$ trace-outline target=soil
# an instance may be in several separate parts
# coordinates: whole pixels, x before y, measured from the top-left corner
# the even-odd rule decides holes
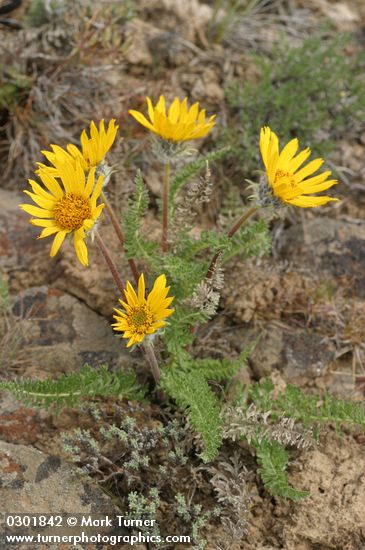
[[[7,56],[14,50],[19,58],[17,70],[24,69],[39,85],[15,111],[0,105],[0,159],[3,167],[0,182],[0,272],[9,284],[13,315],[0,322],[0,358],[4,366],[3,378],[10,380],[20,376],[43,378],[74,371],[86,362],[95,367],[107,362],[112,369],[134,368],[142,382],[149,382],[141,352],[128,353],[108,328],[115,305],[115,289],[96,246],[89,246],[90,266],[87,270],[75,264],[73,247],[66,242],[56,259],[49,259],[49,243],[35,240],[38,233],[18,207],[27,178],[32,177],[36,162],[41,160],[40,150],[50,143],[64,143],[76,139],[90,119],[117,117],[121,136],[109,156],[116,169],[108,191],[116,210],[124,211],[137,166],[144,172],[152,197],[147,224],[151,233],[159,235],[156,202],[160,197],[160,167],[152,157],[146,132],[126,114],[130,108],[144,109],[144,96],[188,97],[192,101],[199,101],[211,113],[219,113],[218,123],[210,137],[195,146],[202,151],[213,147],[228,116],[224,89],[233,78],[255,78],[255,68],[249,58],[249,41],[243,50],[227,39],[214,44],[209,33],[213,2],[190,0],[140,0],[134,3],[134,17],[106,15],[114,24],[101,24],[95,48],[80,17],[78,25],[82,37],[77,54],[68,45],[72,12],[70,7],[40,33],[38,27],[21,29],[0,26],[1,41]],[[329,392],[347,399],[365,402],[365,163],[365,129],[338,142],[333,154],[333,163],[343,170],[343,180],[337,188],[341,201],[315,212],[288,212],[284,218],[272,222],[273,249],[270,256],[244,262],[236,259],[225,269],[225,282],[217,318],[199,330],[200,351],[219,358],[238,353],[251,339],[260,337],[243,377],[244,383],[270,376],[278,388],[292,382],[308,392]],[[268,495],[254,469],[247,481],[251,498],[246,534],[233,548],[248,550],[365,550],[365,435],[359,431],[346,431],[341,437],[330,427],[315,448],[293,453],[289,469],[289,481],[298,489],[309,491],[309,497],[299,502],[285,501]],[[49,455],[66,459],[59,432],[70,432],[86,421],[77,409],[66,409],[58,416],[22,405],[9,395],[4,393],[0,408],[0,440],[37,449]],[[364,43],[365,9],[364,1],[289,0],[290,13],[301,13],[303,34],[331,19],[335,32],[352,31]],[[213,174],[215,189],[212,203],[201,215],[203,229],[214,224],[230,175],[231,166],[219,165]],[[161,422],[167,414],[157,403],[125,406],[125,413],[137,418],[140,426]],[[128,273],[128,263],[118,252],[118,243],[109,225],[101,228],[122,273]],[[254,43],[267,50],[278,32],[267,19],[265,33],[256,26]],[[209,550],[217,550],[223,527],[214,519],[203,533]],[[210,506],[213,493],[204,474],[198,481],[200,497]],[[26,0],[10,17],[23,25],[30,2]],[[37,51],[42,51],[44,73],[32,73]],[[82,58],[86,74],[79,74],[78,55]],[[114,403],[98,403],[102,409],[112,408]],[[232,184],[241,186],[244,174]],[[28,113],[37,114],[36,124]]]

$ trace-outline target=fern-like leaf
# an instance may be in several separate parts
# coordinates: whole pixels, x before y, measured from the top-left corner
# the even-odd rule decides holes
[[[265,486],[272,495],[281,497],[286,499],[299,500],[306,497],[309,493],[305,491],[300,491],[291,486],[287,480],[286,469],[288,462],[288,454],[284,447],[276,441],[270,442],[264,440],[255,445],[257,459],[259,464],[258,471]]]
[[[261,219],[257,222],[242,226],[240,230],[235,235],[231,240],[231,246],[223,256],[222,260],[222,264],[224,264],[237,254],[244,260],[257,256],[262,253],[267,254],[270,249],[271,243],[268,226],[265,220]]]
[[[256,384],[250,388],[250,396],[257,406],[266,411],[270,409],[272,418],[275,419],[285,416],[300,422],[305,427],[315,426],[319,427],[333,423],[338,431],[345,424],[350,425],[365,426],[365,408],[362,404],[339,399],[327,393],[322,397],[315,395],[307,395],[298,388],[291,385],[287,385],[285,391],[278,395],[276,399],[272,399],[272,394],[274,387],[271,381],[267,380],[264,384]]]
[[[150,242],[146,237],[141,234],[141,221],[148,208],[149,200],[148,190],[144,182],[140,171],[138,171],[135,178],[135,190],[133,195],[129,200],[128,209],[124,216],[123,223],[125,238],[125,242],[124,247],[126,252],[127,258],[138,258],[147,260],[154,266],[154,260],[157,249],[156,243]]]
[[[172,366],[168,369],[164,370],[162,374],[161,383],[162,388],[174,399],[179,406],[186,410],[193,428],[201,435],[204,445],[204,449],[200,456],[205,463],[214,459],[218,452],[222,437],[221,430],[220,407],[218,399],[212,391],[202,373],[192,371],[188,372],[180,371]]]
[[[136,381],[134,371],[113,373],[108,371],[108,367],[104,365],[96,370],[92,369],[89,365],[84,365],[79,371],[68,375],[64,374],[55,380],[51,378],[44,380],[28,379],[24,379],[14,382],[0,382],[0,390],[7,390],[14,394],[16,398],[30,405],[48,408],[52,405],[56,405],[56,409],[62,406],[73,406],[79,402],[82,398],[98,396],[114,395],[120,398],[135,399],[141,399],[143,394]]]
[[[213,380],[218,381],[231,378],[243,365],[245,365],[248,358],[252,351],[252,346],[249,346],[242,351],[238,358],[230,359],[226,359],[220,360],[211,358],[197,359],[192,359],[188,368],[193,371],[198,372],[207,380]]]
[[[207,154],[199,157],[193,161],[187,164],[179,171],[177,173],[173,179],[170,184],[170,203],[174,205],[174,198],[176,194],[190,178],[194,176],[201,171],[206,167],[206,162],[209,162],[217,160],[229,154],[231,148],[227,147],[224,147],[218,150],[210,152]]]

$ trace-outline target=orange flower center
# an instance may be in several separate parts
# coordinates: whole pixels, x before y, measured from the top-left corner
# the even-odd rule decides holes
[[[64,230],[75,230],[80,228],[85,220],[91,218],[91,211],[89,203],[86,199],[81,196],[71,193],[66,195],[58,201],[53,211],[54,219],[59,227]]]
[[[297,184],[293,175],[288,172],[286,172],[281,170],[277,170],[275,174],[274,182],[276,185],[280,179],[285,178],[286,182],[284,183],[289,183],[292,187],[293,189],[297,187]]]
[[[149,307],[146,303],[142,305],[139,305],[135,307],[130,311],[129,316],[129,322],[131,329],[135,331],[140,333],[144,333],[151,325],[153,321],[153,317]]]

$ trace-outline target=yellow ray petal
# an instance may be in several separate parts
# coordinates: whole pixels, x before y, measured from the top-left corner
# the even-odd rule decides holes
[[[141,124],[148,129],[153,131],[154,130],[154,126],[147,120],[143,114],[137,111],[133,110],[129,110],[128,113],[132,116]]]
[[[287,166],[290,160],[292,160],[298,149],[299,145],[298,139],[295,138],[288,142],[284,147],[279,156],[277,169],[287,169]]]
[[[146,97],[146,99],[148,107],[148,112],[151,123],[153,124],[154,120],[154,110],[151,99],[148,97]]]
[[[36,238],[41,239],[42,239],[51,235],[61,230],[56,226],[50,226],[52,227],[47,227],[43,229],[39,236]]]
[[[171,105],[170,106],[168,114],[168,118],[172,124],[176,123],[179,117],[180,111],[180,102],[179,100],[176,96],[175,98]]]
[[[32,218],[30,221],[31,224],[35,226],[42,227],[57,227],[56,222],[55,223],[54,219],[36,219]],[[61,228],[58,228],[58,230],[61,230]]]
[[[143,273],[142,273],[139,278],[138,285],[138,301],[139,303],[143,303],[145,298],[145,284],[144,277]]]
[[[166,116],[166,104],[165,99],[163,95],[161,95],[155,107],[155,113],[156,111]]]
[[[45,198],[51,201],[52,201],[56,198],[54,196],[42,188],[38,183],[33,180],[29,179],[28,182],[32,188],[33,192],[44,197]]]
[[[326,196],[313,197],[311,196],[300,196],[299,198],[293,199],[287,202],[293,205],[304,208],[311,208],[319,206],[326,204],[331,201],[337,201],[339,199]]]
[[[311,153],[311,149],[307,148],[302,151],[296,156],[292,159],[290,161],[288,165],[288,170],[290,173],[294,173],[309,157]]]
[[[43,171],[39,173],[40,178],[48,190],[58,199],[63,198],[64,194],[59,184],[55,178],[55,177],[44,171]]]
[[[22,191],[29,196],[36,204],[42,208],[52,211],[57,201],[54,199],[47,199],[42,196],[33,193],[27,190]]]
[[[82,265],[87,266],[88,266],[88,251],[83,237],[84,233],[84,232],[82,228],[74,232],[74,245],[77,257]]]
[[[302,194],[315,193],[321,192],[326,190],[330,188],[338,183],[337,180],[327,180],[322,183],[314,185],[306,185],[302,190]]]
[[[26,204],[22,204],[21,203],[20,208],[29,214],[38,218],[51,218],[53,217],[53,213],[51,211],[31,205]]]
[[[305,179],[308,176],[312,174],[318,170],[322,165],[324,161],[323,159],[319,158],[320,159],[315,159],[310,162],[300,170],[299,171],[295,173],[295,178],[298,183]]]
[[[57,254],[64,240],[67,233],[68,232],[64,230],[58,232],[55,237],[51,248],[50,256],[53,257]]]

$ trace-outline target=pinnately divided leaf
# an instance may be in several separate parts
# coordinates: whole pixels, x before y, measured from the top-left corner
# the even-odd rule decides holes
[[[229,154],[230,148],[228,147],[225,147],[201,156],[189,163],[184,166],[175,176],[170,185],[170,201],[173,205],[175,195],[180,189],[190,178],[198,173],[205,168],[207,160],[209,162],[217,160]]]
[[[207,380],[213,380],[218,381],[231,378],[237,371],[245,365],[248,358],[252,351],[253,346],[249,346],[244,349],[238,357],[233,359],[224,359],[222,360],[210,358],[199,359],[193,359],[190,361],[188,369],[192,371],[198,372]]]
[[[135,375],[133,371],[113,373],[109,371],[105,364],[96,370],[88,365],[84,365],[80,370],[69,375],[64,374],[55,380],[50,378],[45,380],[27,379],[23,379],[16,382],[0,382],[0,389],[9,391],[14,394],[16,398],[26,403],[35,406],[41,406],[47,408],[54,404],[56,407],[67,406],[72,406],[78,403],[82,398],[98,396],[114,395],[120,398],[135,399],[141,399],[143,394],[137,384]]]
[[[258,471],[265,486],[269,490],[272,495],[293,500],[299,500],[309,495],[308,491],[300,491],[291,486],[288,481],[285,471],[288,463],[289,456],[283,445],[275,441],[271,442],[264,440],[259,443],[254,444],[256,450],[256,454],[259,465]]]
[[[145,236],[141,235],[141,222],[148,208],[149,200],[148,191],[145,185],[140,171],[138,171],[135,178],[135,190],[133,195],[129,200],[128,210],[123,217],[123,222],[125,237],[125,242],[124,247],[126,252],[127,258],[139,258],[148,260],[152,265],[156,250],[156,245],[148,240]]]
[[[250,389],[250,396],[257,406],[265,411],[270,410],[273,419],[285,416],[293,419],[301,423],[305,428],[310,427],[317,427],[318,429],[322,426],[333,423],[338,431],[343,424],[352,425],[365,426],[365,408],[362,403],[352,402],[337,398],[327,393],[322,397],[318,395],[307,395],[299,389],[289,384],[286,386],[285,391],[279,394],[276,399],[271,398],[274,386],[270,380],[266,380],[263,384],[254,384]]]
[[[178,405],[186,410],[192,426],[196,432],[201,435],[204,445],[204,449],[200,456],[204,462],[208,462],[214,459],[218,452],[222,439],[221,428],[220,407],[218,399],[209,386],[204,376],[199,372],[189,372],[179,371],[178,368],[171,367],[162,372],[161,384],[163,389],[175,400]]]

